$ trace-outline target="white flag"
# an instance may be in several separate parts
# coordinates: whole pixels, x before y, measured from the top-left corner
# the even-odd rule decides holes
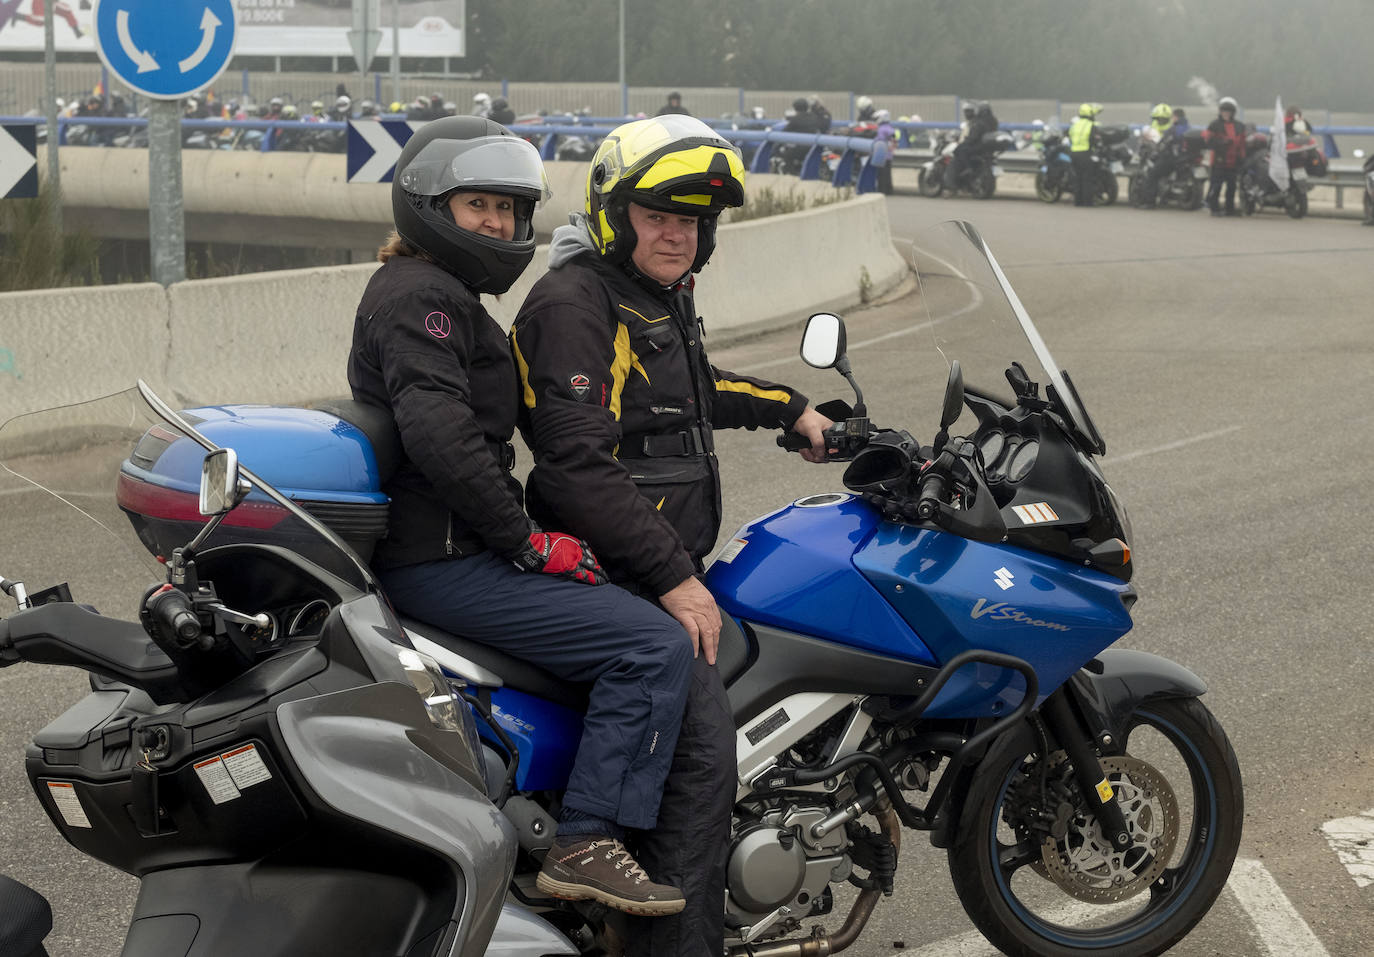
[[[1276,97],[1275,117],[1270,136],[1268,169],[1270,178],[1280,191],[1288,191],[1290,180],[1287,159],[1284,113],[1281,102],[1281,97]]]

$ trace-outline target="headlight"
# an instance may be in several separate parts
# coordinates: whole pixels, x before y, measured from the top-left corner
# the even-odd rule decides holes
[[[439,729],[463,733],[475,756],[481,753],[475,721],[470,709],[457,692],[467,685],[461,679],[448,677],[433,658],[409,648],[397,647],[397,653],[400,664],[422,700],[431,722]]]

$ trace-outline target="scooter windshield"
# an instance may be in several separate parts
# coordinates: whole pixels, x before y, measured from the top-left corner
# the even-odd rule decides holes
[[[1035,325],[978,230],[969,222],[949,221],[917,235],[913,241],[912,264],[918,278],[922,307],[935,347],[949,364],[958,360],[966,388],[1013,407],[1018,400],[1005,371],[1015,362],[1020,364],[1029,379],[1039,385],[1039,397],[1049,400],[1068,426],[1082,436],[1089,445],[1101,448],[1102,442],[1070,381],[1058,366]]]
[[[197,434],[193,424],[168,407],[143,382],[133,389],[83,403],[20,415],[0,425],[0,514],[4,515],[0,546],[0,576],[23,582],[29,595],[43,601],[45,589],[67,582],[73,600],[94,606],[103,614],[135,621],[143,589],[167,579],[166,563],[175,548],[187,546],[210,520],[199,513],[199,485],[204,454],[215,446]],[[372,586],[371,574],[349,546],[301,507],[253,475],[254,462],[241,460],[242,476],[252,488],[198,547],[202,550],[228,543],[275,543],[304,555],[358,588]]]

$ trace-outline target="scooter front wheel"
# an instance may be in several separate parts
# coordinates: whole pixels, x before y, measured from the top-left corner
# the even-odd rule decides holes
[[[1197,699],[1163,699],[1139,703],[1126,722],[1124,752],[1101,757],[1103,771],[1122,810],[1133,844],[1125,853],[1116,851],[1081,795],[1068,758],[1058,749],[1048,754],[1027,728],[1011,731],[988,752],[968,786],[948,856],[954,885],[968,916],[990,942],[1007,954],[1031,957],[1080,957],[1085,954],[1142,957],[1163,953],[1185,936],[1205,915],[1225,885],[1239,845],[1243,812],[1241,777],[1234,752],[1214,716]]]
[[[942,172],[939,168],[930,169],[922,168],[918,175],[918,190],[922,196],[931,197],[938,197],[943,190],[943,179]]]
[[[1284,207],[1289,218],[1300,219],[1306,215],[1308,208],[1308,199],[1306,193],[1299,188],[1290,188],[1284,200]]]

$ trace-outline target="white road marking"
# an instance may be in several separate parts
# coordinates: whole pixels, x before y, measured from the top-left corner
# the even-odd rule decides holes
[[[1329,953],[1298,914],[1264,866],[1257,860],[1240,858],[1235,861],[1227,888],[1254,924],[1256,937],[1266,957],[1329,957]],[[1000,952],[974,930],[921,946],[908,952],[914,957],[996,957]],[[1102,909],[1091,905],[1073,905],[1050,919],[1067,923],[1080,913],[1102,913]]]
[[[1374,809],[1370,809],[1357,816],[1332,820],[1322,825],[1322,830],[1331,846],[1359,887],[1367,887],[1374,883]]]
[[[1108,467],[1136,459],[1178,449],[1190,445],[1226,435],[1242,429],[1242,425],[1233,425],[1225,428],[1192,436],[1152,448],[1104,458],[1101,462],[1102,465]]]
[[[1329,953],[1299,914],[1263,865],[1258,860],[1239,858],[1234,862],[1228,886],[1255,926],[1257,941],[1269,957],[1329,957]]]

